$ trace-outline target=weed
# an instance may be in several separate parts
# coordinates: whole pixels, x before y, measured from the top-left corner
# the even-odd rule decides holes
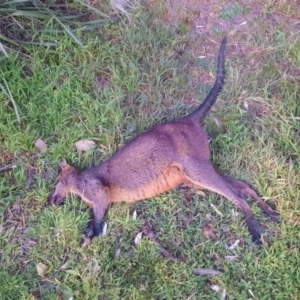
[[[249,9],[247,7],[243,7],[242,5],[238,3],[234,3],[228,7],[221,10],[220,14],[220,18],[221,18],[225,20],[232,20],[236,18],[237,16],[242,15],[248,12]]]
[[[76,36],[87,47],[83,48],[68,34],[40,32],[39,39],[59,44],[56,48],[31,45],[24,53],[8,52],[8,56],[0,56],[1,74],[0,83],[12,95],[20,115],[20,125],[13,104],[6,95],[0,93],[0,166],[14,163],[18,167],[0,173],[0,294],[2,299],[149,299],[220,299],[221,295],[211,289],[211,285],[218,285],[221,291],[226,288],[228,299],[297,299],[300,292],[299,271],[299,218],[300,214],[299,175],[299,93],[299,38],[284,27],[274,27],[266,17],[255,21],[250,35],[239,31],[229,34],[226,67],[227,74],[225,88],[206,121],[206,126],[213,139],[211,145],[213,162],[220,173],[246,180],[281,214],[281,224],[273,224],[255,205],[251,205],[263,229],[263,247],[259,249],[252,243],[239,211],[221,197],[211,193],[204,195],[181,188],[156,198],[133,204],[120,204],[112,206],[107,216],[108,228],[106,237],[94,239],[91,244],[83,243],[82,233],[90,217],[88,208],[72,196],[61,207],[46,207],[45,202],[54,184],[59,162],[63,156],[77,166],[84,167],[103,161],[134,136],[155,124],[178,118],[193,110],[200,102],[209,86],[209,81],[200,87],[198,69],[213,78],[216,44],[209,44],[209,39],[199,45],[206,58],[199,59],[192,56],[188,49],[194,45],[185,34],[187,27],[185,23],[170,27],[150,13],[149,7],[143,11],[136,11],[134,22],[107,25],[92,32],[78,32]],[[159,243],[181,262],[176,262],[162,257],[157,244],[144,237],[137,246],[133,242],[136,235],[143,230],[145,223],[154,232]],[[93,151],[79,154],[74,144],[81,139],[92,139],[97,145]],[[193,269],[201,267],[223,271],[222,275],[214,277],[194,276]],[[243,6],[235,4],[233,9],[224,13],[225,19],[246,13]],[[201,228],[208,224],[213,227],[217,239],[214,243],[206,237]],[[48,145],[48,151],[43,154],[33,145],[39,137]],[[163,17],[166,8],[160,2],[156,7],[159,18]],[[273,5],[271,9],[288,13],[288,7]],[[46,267],[44,274],[39,275],[36,268],[39,263]],[[48,22],[49,29],[57,29],[54,22]],[[241,241],[234,250],[229,249],[237,240]],[[137,210],[137,220],[132,219],[133,210]],[[236,256],[236,260],[228,261],[226,256]]]

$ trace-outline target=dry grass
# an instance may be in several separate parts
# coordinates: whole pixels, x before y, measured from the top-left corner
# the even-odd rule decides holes
[[[94,32],[79,33],[78,38],[84,41],[86,48],[82,49],[69,35],[41,34],[40,38],[56,40],[60,45],[56,50],[34,46],[26,48],[26,55],[12,54],[8,57],[0,57],[2,73],[19,109],[21,124],[17,122],[13,107],[5,95],[0,94],[0,166],[12,163],[17,165],[16,169],[1,172],[0,185],[0,199],[2,215],[0,223],[0,299],[148,299],[219,299],[226,288],[227,299],[298,299],[300,284],[298,275],[300,198],[299,123],[300,108],[297,99],[299,92],[300,42],[296,32],[299,16],[295,1],[258,2],[244,3],[186,1],[185,9],[178,10],[179,2],[173,1],[165,7],[158,1],[152,1],[142,10],[133,12],[134,22],[111,25]],[[212,138],[212,159],[219,172],[246,180],[281,214],[281,224],[274,224],[253,204],[253,209],[263,229],[263,248],[257,248],[252,242],[239,211],[223,198],[208,192],[204,195],[182,188],[156,198],[131,205],[121,204],[112,207],[107,217],[109,226],[106,237],[95,239],[92,244],[82,244],[82,233],[89,218],[89,212],[85,205],[72,197],[62,207],[45,207],[45,201],[53,186],[59,162],[63,156],[77,166],[87,166],[104,160],[135,135],[157,123],[180,117],[193,109],[204,98],[214,79],[215,58],[219,42],[224,34],[228,34],[228,44],[226,66],[227,74],[224,90],[206,120],[206,126]],[[79,153],[73,144],[80,139],[90,139],[96,142],[96,148],[86,153]],[[224,273],[216,277],[196,276],[192,271],[197,268],[214,269]],[[146,228],[155,234],[155,242],[145,236],[136,247],[134,237]],[[38,137],[48,144],[48,151],[43,155],[33,145]],[[158,243],[180,262],[161,256]],[[229,249],[237,240],[241,241],[235,249]],[[47,268],[38,275],[37,266]],[[211,289],[213,285],[219,287],[219,293]],[[136,221],[131,217],[136,209]]]

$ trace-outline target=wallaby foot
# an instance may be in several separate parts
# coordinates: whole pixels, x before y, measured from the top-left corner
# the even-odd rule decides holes
[[[253,214],[250,218],[246,219],[246,223],[249,231],[252,237],[252,240],[255,244],[260,245],[262,244],[261,239],[261,228],[258,222],[254,217]]]
[[[223,176],[223,177],[227,183],[229,183],[232,187],[234,189],[238,192],[239,192],[243,195],[247,195],[251,197],[257,204],[273,221],[278,222],[279,222],[279,214],[271,208],[268,204],[264,202],[252,188],[245,182],[225,176]]]
[[[93,239],[91,238],[97,237],[101,235],[103,231],[104,221],[101,222],[96,225],[95,224],[94,220],[91,220],[89,224],[84,233],[85,237]]]

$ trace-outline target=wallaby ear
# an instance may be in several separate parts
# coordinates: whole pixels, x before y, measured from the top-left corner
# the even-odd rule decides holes
[[[65,158],[63,158],[60,164],[61,169],[63,170],[67,168],[68,166],[68,164]]]

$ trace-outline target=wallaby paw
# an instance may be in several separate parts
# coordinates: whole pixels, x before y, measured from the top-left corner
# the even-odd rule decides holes
[[[259,246],[263,245],[262,244],[261,238],[261,234],[257,234],[253,235],[252,233],[252,239],[253,243]]]
[[[281,222],[280,221],[280,216],[278,212],[277,214],[277,212],[273,210],[269,210],[267,213],[267,214],[272,220],[273,221],[277,223]]]
[[[248,220],[247,221],[248,229],[252,237],[252,241],[257,245],[261,245],[262,244],[261,239],[261,229],[259,224],[256,219],[252,218],[254,219]]]
[[[85,237],[90,238],[92,238],[97,237],[102,235],[103,229],[103,222],[95,226],[91,226],[87,227],[87,230],[86,228],[84,235],[85,233]]]
[[[95,235],[94,236],[94,231],[92,227],[88,227],[85,231],[84,234],[86,238],[91,238],[92,239]]]

